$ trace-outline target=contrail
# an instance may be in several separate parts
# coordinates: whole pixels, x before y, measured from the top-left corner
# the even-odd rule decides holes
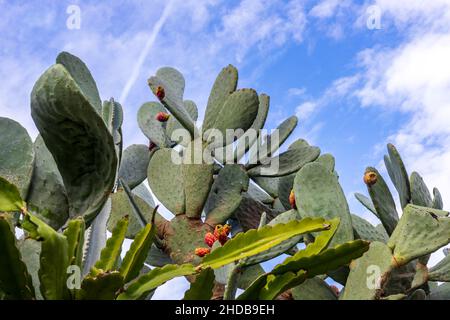
[[[173,5],[174,0],[170,0],[167,4],[161,16],[154,26],[150,36],[137,62],[134,67],[131,75],[122,91],[119,101],[123,105],[128,96],[130,90],[136,81],[138,77],[143,64],[145,61],[160,31],[168,17]]]

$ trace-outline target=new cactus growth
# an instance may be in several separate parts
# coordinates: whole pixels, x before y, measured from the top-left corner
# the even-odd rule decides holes
[[[248,88],[238,88],[238,70],[230,64],[221,71],[212,86],[201,131],[196,125],[198,110],[195,102],[184,99],[185,79],[179,71],[169,67],[160,68],[147,82],[158,101],[146,102],[139,108],[137,122],[150,144],[136,144],[123,148],[122,134],[123,114],[121,105],[112,99],[102,102],[95,82],[86,65],[79,58],[64,52],[34,85],[31,97],[32,115],[40,134],[34,143],[21,125],[7,118],[0,118],[0,148],[8,152],[0,152],[0,250],[4,263],[0,263],[0,299],[149,299],[157,287],[175,277],[187,277],[192,284],[184,299],[276,299],[280,297],[299,299],[331,299],[450,298],[444,287],[433,288],[433,281],[450,281],[450,258],[446,258],[433,268],[427,268],[428,255],[450,242],[450,219],[443,210],[442,197],[436,188],[431,194],[419,174],[414,172],[409,178],[399,152],[390,144],[385,161],[388,173],[399,195],[403,214],[399,220],[395,201],[383,178],[375,168],[369,167],[363,177],[370,197],[357,194],[358,200],[381,221],[376,227],[358,216],[351,214],[335,168],[334,157],[302,139],[295,140],[284,152],[277,153],[296,127],[298,118],[291,116],[279,125],[277,135],[263,136],[260,131],[264,126],[269,108],[270,96]],[[379,265],[381,273],[381,287],[366,287],[367,266]],[[260,264],[284,254],[289,256],[267,273]],[[71,287],[67,270],[75,269],[81,273],[81,288]],[[167,219],[158,213],[159,206],[145,184],[174,217]],[[224,136],[230,128],[237,131],[233,139],[212,141],[213,133]],[[124,238],[134,239],[124,258],[120,259]],[[331,278],[345,287],[340,291],[324,282],[324,278]],[[13,227],[22,228],[28,236],[18,238]],[[209,155],[212,161],[196,158],[196,152]],[[172,134],[181,130],[187,133],[182,138]],[[236,296],[238,287],[244,291]],[[113,234],[106,238],[107,229]]]

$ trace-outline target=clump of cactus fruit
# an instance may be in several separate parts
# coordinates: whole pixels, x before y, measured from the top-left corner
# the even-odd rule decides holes
[[[212,87],[202,125],[197,127],[198,109],[193,101],[184,99],[185,80],[181,72],[169,67],[160,68],[147,82],[157,101],[146,102],[138,109],[137,122],[148,142],[123,148],[122,131],[123,115],[122,106],[112,98],[102,102],[95,82],[87,66],[77,57],[63,51],[36,82],[31,94],[31,115],[40,134],[34,142],[23,127],[12,119],[0,118],[0,157],[0,299],[150,299],[158,286],[175,277],[186,277],[191,284],[183,299],[261,299],[333,300],[341,299],[450,299],[450,288],[446,283],[438,286],[436,282],[450,282],[450,260],[449,255],[434,267],[427,267],[428,256],[450,242],[450,219],[437,189],[431,195],[419,174],[413,172],[409,178],[398,151],[390,144],[385,159],[386,169],[399,195],[402,214],[400,219],[394,199],[378,169],[369,167],[363,177],[370,197],[357,193],[358,200],[381,221],[376,227],[360,217],[351,214],[335,168],[335,158],[300,138],[275,156],[296,127],[297,117],[289,117],[278,126],[277,136],[261,134],[269,109],[269,96],[251,89],[238,89],[238,70],[230,64],[220,72]],[[211,131],[225,135],[227,128],[242,132],[230,143],[211,144]],[[174,156],[188,161],[196,148],[212,151],[213,162],[172,161]],[[285,254],[289,256],[268,272],[261,267],[262,263]],[[174,216],[170,219],[163,218],[146,184],[158,200]],[[124,238],[133,239],[131,246],[121,259]],[[377,268],[378,275],[369,286],[368,268]],[[175,134],[180,128],[188,133],[186,139]],[[340,291],[326,279],[342,284]],[[250,151],[255,147],[264,151],[256,155]],[[23,230],[23,236],[17,236],[16,228]],[[274,169],[269,164],[273,162],[280,164]],[[107,229],[113,234],[107,240]]]

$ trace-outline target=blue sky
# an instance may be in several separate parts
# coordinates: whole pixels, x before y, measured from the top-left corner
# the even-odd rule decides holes
[[[397,145],[410,172],[416,170],[421,173],[430,188],[437,186],[443,194],[445,203],[450,203],[450,125],[450,1],[388,0],[324,0],[320,1],[298,0],[247,0],[235,1],[213,0],[125,1],[0,1],[0,115],[19,120],[35,138],[37,132],[30,117],[29,98],[32,86],[42,72],[53,63],[58,52],[65,50],[77,55],[87,63],[97,82],[102,98],[116,97],[125,107],[125,144],[147,143],[137,126],[136,113],[142,103],[153,100],[145,80],[161,66],[169,65],[178,68],[185,76],[187,85],[185,96],[197,102],[202,116],[212,82],[220,69],[230,63],[239,68],[240,87],[252,87],[271,96],[271,110],[266,127],[273,128],[288,116],[295,114],[300,118],[299,125],[290,140],[302,137],[335,156],[341,183],[348,198],[351,210],[377,223],[376,219],[365,212],[352,196],[355,191],[363,191],[362,174],[366,165],[375,165],[384,171],[381,161],[388,141]],[[79,6],[81,21],[80,29],[67,29],[67,8],[71,5]],[[374,11],[380,13],[380,29],[369,29],[366,22]],[[157,294],[162,298],[170,296],[170,289],[165,289]]]

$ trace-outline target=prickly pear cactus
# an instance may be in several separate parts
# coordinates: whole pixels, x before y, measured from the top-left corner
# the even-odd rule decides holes
[[[336,159],[303,139],[297,139],[286,149],[283,145],[297,127],[297,118],[293,115],[282,122],[269,134],[263,130],[270,107],[270,97],[253,89],[238,87],[238,70],[230,65],[221,70],[212,87],[202,124],[196,122],[199,117],[196,103],[185,99],[185,80],[180,71],[170,67],[160,68],[147,82],[156,100],[143,103],[137,113],[137,123],[148,143],[131,145],[124,149],[122,126],[125,120],[122,106],[112,98],[103,101],[89,68],[78,58],[64,51],[36,82],[31,94],[31,114],[40,134],[33,144],[24,127],[12,120],[0,117],[0,252],[5,253],[0,260],[0,299],[150,299],[159,286],[176,277],[186,277],[191,284],[184,299],[296,299],[300,300],[373,299],[450,299],[448,287],[434,283],[450,281],[449,257],[432,267],[427,265],[429,255],[450,242],[448,213],[443,210],[442,196],[436,187],[430,192],[421,176],[414,171],[410,177],[397,149],[389,144],[385,162],[389,176],[399,195],[399,208],[384,179],[376,168],[368,167],[363,178],[369,195],[357,194],[358,200],[381,221],[377,227],[357,215],[351,214],[335,168]],[[288,256],[270,271],[265,271],[260,264],[273,258]],[[368,268],[375,268],[379,277],[368,281]],[[133,240],[126,253],[121,253],[126,238]],[[342,291],[330,284],[330,278],[343,285]],[[18,237],[14,228],[21,228],[27,236]]]

